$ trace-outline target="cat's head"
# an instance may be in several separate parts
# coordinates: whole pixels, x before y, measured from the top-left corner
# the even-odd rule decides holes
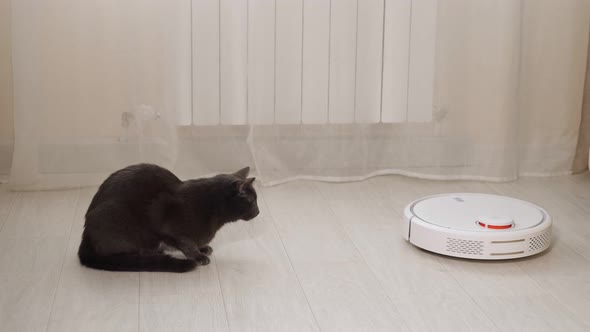
[[[259,213],[259,209],[257,203],[257,194],[253,185],[255,179],[254,177],[248,178],[249,170],[249,166],[229,175],[231,179],[232,187],[230,195],[230,207],[232,210],[232,214],[238,219],[248,221],[256,217]]]

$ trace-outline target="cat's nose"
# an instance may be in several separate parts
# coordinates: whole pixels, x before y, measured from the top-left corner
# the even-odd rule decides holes
[[[250,215],[247,219],[247,220],[251,220],[258,216],[260,211],[259,211],[258,207],[255,207],[255,209],[253,209],[251,214]]]

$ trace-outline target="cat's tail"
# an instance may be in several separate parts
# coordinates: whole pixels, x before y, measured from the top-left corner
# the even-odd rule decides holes
[[[137,272],[141,271],[152,272],[173,272],[180,273],[192,270],[196,267],[196,262],[188,259],[181,259],[162,254],[155,254],[144,255],[129,253],[125,253],[103,256],[95,254],[86,241],[82,241],[78,254],[79,258],[81,264],[88,267],[101,270],[114,271],[133,271]]]

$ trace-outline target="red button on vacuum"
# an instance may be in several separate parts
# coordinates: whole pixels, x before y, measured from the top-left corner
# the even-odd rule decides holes
[[[478,225],[479,225],[485,228],[494,229],[507,229],[512,227],[512,225],[500,225],[502,226],[494,225],[488,225],[479,221],[478,220]]]
[[[493,217],[479,217],[477,223],[479,226],[490,229],[498,229],[496,230],[507,229],[512,228],[514,224],[511,218],[507,217],[499,217],[495,216]]]

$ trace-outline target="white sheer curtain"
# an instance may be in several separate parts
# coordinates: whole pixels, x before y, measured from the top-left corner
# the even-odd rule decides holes
[[[583,0],[480,0],[349,0],[345,1],[277,0],[128,1],[20,0],[11,4],[15,126],[15,147],[10,183],[21,190],[97,184],[116,169],[135,162],[153,162],[168,167],[184,178],[230,171],[249,163],[267,185],[294,179],[353,180],[379,174],[403,174],[440,179],[463,178],[510,181],[518,176],[565,174],[570,171],[578,138],[588,45],[590,2]]]
[[[12,17],[15,130],[15,149],[10,181],[15,187],[32,188],[66,187],[96,183],[103,179],[105,174],[131,163],[149,161],[172,167],[177,159],[178,143],[175,132],[177,121],[187,121],[181,116],[191,107],[190,76],[190,3],[183,1],[132,0],[123,2],[111,0],[91,1],[58,0],[54,1],[21,0],[12,2]]]

